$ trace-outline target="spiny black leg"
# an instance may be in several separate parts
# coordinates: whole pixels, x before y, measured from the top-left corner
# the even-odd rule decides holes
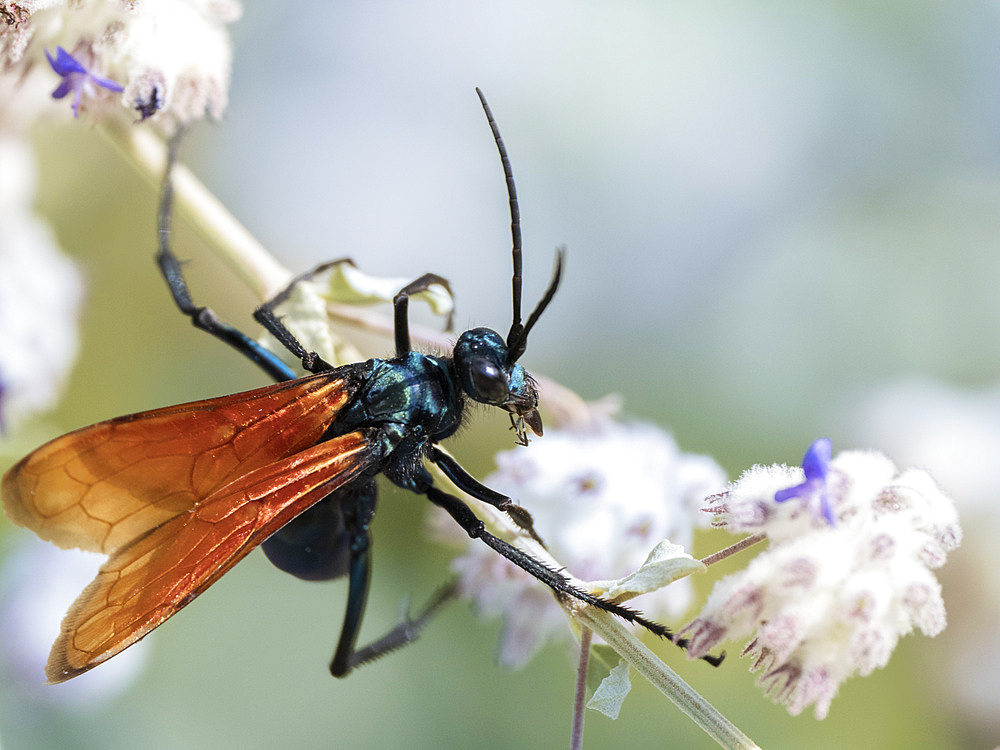
[[[421,490],[432,502],[446,510],[473,539],[480,539],[494,550],[537,579],[559,593],[571,596],[645,628],[658,635],[669,639],[681,648],[686,648],[688,639],[674,639],[669,628],[659,623],[649,620],[633,609],[610,602],[576,588],[562,574],[514,546],[486,531],[484,525],[465,503],[431,485]],[[724,658],[724,654],[717,656],[707,655],[700,658],[717,667]]]
[[[412,351],[408,323],[408,297],[427,290],[432,284],[442,285],[451,294],[450,283],[442,277],[434,274],[425,274],[398,291],[393,300],[396,356],[401,357]],[[451,322],[449,317],[448,327],[450,328]]]
[[[436,615],[441,608],[457,596],[458,590],[457,580],[452,580],[437,590],[422,611],[414,617],[406,616],[402,622],[382,637],[368,645],[354,652],[350,662],[353,669],[415,641],[431,618]]]
[[[606,601],[572,586],[566,577],[519,549],[486,531],[483,523],[464,502],[430,485],[422,491],[432,502],[446,510],[468,534],[471,538],[479,539],[522,569],[557,592],[568,595],[605,610],[630,622],[636,623],[663,637],[670,637],[670,630],[661,624],[648,620],[632,609]]]
[[[374,482],[370,482],[358,490],[341,496],[340,509],[349,538],[350,556],[347,572],[349,583],[348,599],[341,633],[335,654],[330,665],[330,672],[337,677],[344,677],[352,670],[414,641],[427,623],[445,604],[457,595],[457,581],[452,581],[438,590],[421,612],[414,617],[407,616],[401,623],[377,640],[360,649],[354,649],[363,617],[370,576],[371,558],[371,542],[369,524],[374,514],[377,490]]]
[[[170,249],[171,219],[173,199],[171,173],[176,160],[183,131],[179,131],[171,140],[168,147],[168,159],[162,187],[158,218],[158,249],[156,259],[176,305],[192,322],[195,327],[205,331],[234,348],[264,370],[269,376],[278,381],[296,379],[296,374],[277,357],[248,336],[232,326],[221,321],[211,309],[195,305],[185,282],[179,261]]]
[[[514,503],[511,498],[482,484],[471,475],[451,456],[438,446],[432,445],[428,453],[428,458],[437,465],[453,484],[467,494],[491,505],[504,512],[522,529],[544,547],[544,543],[535,531],[531,514],[523,507]]]

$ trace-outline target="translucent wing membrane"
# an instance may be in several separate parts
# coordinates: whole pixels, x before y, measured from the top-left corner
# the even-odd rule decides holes
[[[3,508],[13,520],[61,546],[108,553],[110,559],[69,610],[47,667],[49,681],[60,682],[89,669],[134,643],[188,603],[273,532],[314,503],[372,467],[368,431],[357,431],[319,443],[350,395],[344,371],[313,376],[234,395],[122,417],[76,431],[44,445],[16,465],[2,478]]]
[[[3,508],[12,520],[62,547],[109,553],[184,511],[233,479],[314,445],[348,398],[343,378],[324,374],[237,394],[117,418],[72,432],[39,448],[16,465],[2,479]]]
[[[353,432],[259,469],[223,487],[198,504],[115,552],[68,611],[45,671],[51,682],[62,682],[92,668],[130,646],[189,603],[276,530],[317,501],[356,478],[371,466],[373,452],[364,432]]]

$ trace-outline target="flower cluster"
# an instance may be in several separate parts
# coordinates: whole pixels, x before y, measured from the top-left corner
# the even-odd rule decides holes
[[[134,121],[160,114],[165,124],[189,122],[207,115],[219,118],[226,106],[231,55],[226,25],[242,15],[238,0],[186,1],[147,0],[139,4],[122,0],[95,0],[61,1],[27,0],[3,3],[5,23],[0,23],[0,68],[3,72],[1,108],[26,124],[42,113],[45,102],[38,92],[48,89],[56,99],[71,93],[74,116],[85,110],[100,114],[121,114]],[[48,82],[60,78],[55,87]]]
[[[936,635],[946,626],[940,583],[932,572],[962,540],[955,507],[925,471],[913,469],[900,473],[888,458],[875,452],[844,452],[831,459],[828,441],[821,440],[807,451],[803,470],[781,466],[753,467],[710,503],[715,525],[737,532],[766,534],[771,545],[742,571],[719,580],[699,616],[685,629],[691,657],[703,655],[725,640],[753,635],[742,654],[753,658],[751,670],[761,672],[759,681],[774,700],[785,704],[794,715],[813,704],[817,718],[824,718],[840,684],[854,673],[866,675],[886,664],[899,638],[917,627],[926,635]]]
[[[0,320],[4,333],[3,345],[0,349],[0,437],[27,416],[50,406],[61,390],[77,352],[77,318],[83,294],[83,284],[75,264],[63,255],[50,228],[32,209],[30,204],[34,189],[34,164],[28,145],[21,139],[7,136],[0,132],[0,215],[3,219],[0,223]]]
[[[625,424],[602,418],[581,429],[547,430],[544,438],[533,443],[530,450],[516,449],[497,455],[498,470],[485,480],[486,485],[514,498],[534,515],[534,526],[551,553],[572,575],[584,580],[622,577],[640,568],[650,551],[665,538],[690,548],[693,527],[702,498],[725,487],[726,478],[720,467],[709,457],[682,453],[670,436],[654,426],[635,423]],[[504,623],[499,650],[499,661],[509,667],[524,664],[549,636],[569,636],[564,614],[549,592],[524,572],[482,544],[456,534],[453,538],[469,542],[466,551],[453,562],[463,595],[470,597],[483,615],[503,615]],[[691,587],[686,580],[637,600],[645,613],[654,618],[677,616],[689,606]],[[449,518],[438,526],[444,533],[456,527]]]
[[[145,0],[139,3],[122,0],[0,0],[0,199],[0,326],[7,334],[0,356],[0,434],[11,429],[23,417],[53,404],[77,352],[77,317],[84,287],[75,266],[63,254],[46,222],[34,210],[35,168],[28,136],[29,127],[43,117],[69,116],[131,124],[149,118],[167,131],[207,115],[218,118],[226,107],[231,51],[226,25],[242,14],[238,0]]]

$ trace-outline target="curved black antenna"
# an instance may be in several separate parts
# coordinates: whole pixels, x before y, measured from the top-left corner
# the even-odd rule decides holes
[[[522,272],[522,245],[519,208],[511,164],[496,121],[481,89],[477,87],[476,92],[486,115],[497,147],[500,155],[508,193],[511,219],[513,269],[512,284],[512,325],[507,338],[509,348],[510,341],[519,336],[522,329],[521,320]]]
[[[510,365],[516,362],[523,354],[526,348],[526,342],[528,334],[552,299],[559,285],[565,258],[565,247],[556,248],[555,262],[552,276],[544,295],[530,315],[527,322],[517,333],[516,338],[513,329],[508,336],[507,344],[508,350],[507,364]]]
[[[497,122],[482,90],[477,85],[476,90],[493,134],[493,139],[500,154],[500,162],[503,167],[503,176],[507,183],[507,195],[510,206],[510,234],[512,243],[511,254],[514,258],[514,274],[511,280],[514,313],[507,338],[508,348],[515,335],[521,333],[521,210],[517,204],[517,190],[514,186],[514,173],[510,165],[510,160],[507,156],[507,147],[503,145],[503,139],[500,135],[500,127]]]
[[[513,271],[512,282],[512,323],[506,342],[508,350],[507,365],[513,365],[525,351],[527,335],[553,297],[559,283],[564,259],[564,248],[557,249],[554,272],[548,287],[542,299],[531,314],[526,325],[521,325],[522,269],[522,244],[519,209],[512,169],[509,158],[496,121],[482,91],[477,86],[476,91],[488,120],[500,155],[508,193],[511,219]]]

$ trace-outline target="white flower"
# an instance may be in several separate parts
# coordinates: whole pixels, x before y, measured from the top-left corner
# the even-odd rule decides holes
[[[231,49],[226,25],[242,15],[238,0],[144,0],[138,3],[121,0],[28,0],[18,3],[7,22],[0,23],[0,67],[17,88],[28,89],[23,97],[6,97],[4,104],[25,123],[38,112],[37,88],[47,86],[61,97],[73,90],[73,111],[124,114],[130,121],[164,112],[168,129],[204,116],[221,117],[227,102],[231,57]],[[27,114],[22,111],[22,99],[32,102]],[[57,61],[50,66],[45,57]]]
[[[519,448],[497,455],[498,471],[485,479],[486,485],[510,496],[534,515],[534,526],[555,559],[577,578],[587,580],[619,578],[631,573],[641,566],[652,549],[664,538],[690,547],[695,510],[705,496],[722,489],[726,478],[720,467],[707,457],[681,453],[671,437],[654,426],[636,423],[624,424],[601,419],[586,429],[549,430],[528,448]],[[481,543],[471,542],[466,552],[453,562],[462,593],[472,598],[481,614],[504,616],[498,660],[509,667],[525,663],[551,634],[569,633],[562,610],[545,587]],[[688,607],[692,591],[686,580],[637,600],[645,613],[655,619],[678,614]]]
[[[883,454],[845,451],[829,461],[828,441],[817,441],[806,455],[805,471],[784,466],[754,467],[712,501],[717,523],[737,532],[767,533],[771,545],[741,572],[719,580],[699,616],[682,632],[690,638],[689,655],[702,656],[721,642],[755,633],[742,654],[753,657],[752,671],[762,672],[759,681],[774,700],[785,704],[794,715],[813,703],[817,718],[825,717],[839,685],[855,672],[865,675],[886,664],[899,638],[917,627],[926,635],[937,635],[946,625],[940,585],[932,572],[962,540],[955,507],[925,471],[911,469],[900,474]],[[828,513],[815,499],[823,495]]]
[[[955,499],[964,520],[965,533],[961,552],[945,573],[945,583],[962,580],[965,591],[950,602],[947,650],[932,666],[942,674],[937,700],[961,714],[970,726],[976,724],[983,733],[996,735],[1000,726],[1000,640],[996,636],[996,624],[1000,617],[1000,549],[996,542],[1000,529],[1000,461],[1000,385],[995,383],[977,387],[961,387],[921,377],[907,377],[881,385],[849,414],[848,423],[857,442],[878,445],[900,462],[927,468]]]
[[[49,408],[59,395],[78,351],[78,317],[82,294],[82,282],[76,266],[61,252],[49,227],[30,210],[30,201],[34,191],[34,166],[30,150],[22,140],[0,135],[0,201],[0,312],[0,328],[5,333],[0,341],[0,429],[7,429],[31,414]]]
[[[45,685],[45,665],[52,643],[58,634],[62,617],[81,589],[93,579],[105,559],[104,555],[76,550],[61,550],[52,544],[31,540],[7,559],[0,573],[0,658],[4,662],[6,674],[17,683],[18,694],[40,701],[49,701],[84,711],[113,699],[132,685],[147,661],[148,648],[139,644],[96,670],[69,682],[56,685]]]

